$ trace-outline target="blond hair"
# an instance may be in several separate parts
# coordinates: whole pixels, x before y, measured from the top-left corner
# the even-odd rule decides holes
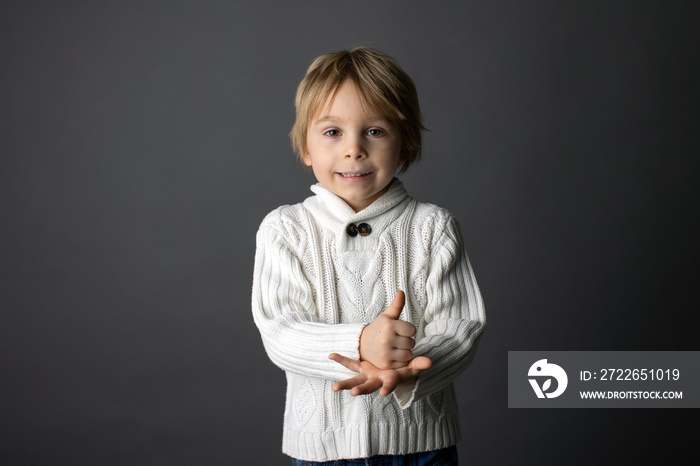
[[[422,146],[421,130],[425,129],[422,124],[419,103],[414,83],[393,58],[367,46],[321,55],[312,62],[298,87],[295,100],[296,120],[289,135],[295,152],[301,160],[307,150],[306,143],[307,132],[311,121],[329,97],[333,96],[343,82],[348,79],[355,85],[364,105],[381,116],[397,123],[400,130],[402,145],[402,155],[405,160],[400,171],[404,172],[411,164],[420,159]]]

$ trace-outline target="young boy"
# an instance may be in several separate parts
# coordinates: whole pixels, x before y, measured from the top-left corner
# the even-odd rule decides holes
[[[395,176],[398,167],[404,172],[421,154],[421,116],[414,84],[393,59],[373,49],[363,47],[320,56],[311,64],[296,93],[296,120],[290,136],[297,154],[319,182],[310,188],[315,194],[299,204],[280,207],[266,216],[258,230],[252,302],[253,314],[269,358],[287,373],[287,386],[282,451],[293,458],[293,464],[365,464],[335,460],[371,458],[371,464],[455,464],[459,426],[453,379],[469,364],[485,322],[483,303],[454,218],[445,209],[413,200]]]

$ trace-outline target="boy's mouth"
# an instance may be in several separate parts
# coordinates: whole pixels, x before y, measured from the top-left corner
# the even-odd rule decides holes
[[[371,174],[373,172],[337,172],[339,175],[345,178],[359,177],[363,177]]]

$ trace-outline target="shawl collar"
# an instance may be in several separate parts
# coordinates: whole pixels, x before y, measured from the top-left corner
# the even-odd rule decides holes
[[[317,183],[309,188],[317,195],[307,198],[303,203],[317,221],[334,233],[341,243],[345,243],[344,239],[348,236],[345,232],[346,227],[352,223],[356,224],[365,223],[369,224],[373,230],[370,236],[376,237],[404,211],[411,199],[399,178],[393,178],[389,190],[363,210],[356,212],[342,199]]]

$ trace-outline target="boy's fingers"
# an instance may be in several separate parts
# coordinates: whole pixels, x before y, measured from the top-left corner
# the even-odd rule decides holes
[[[413,349],[415,345],[415,341],[413,338],[407,337],[399,337],[394,340],[394,345],[396,349],[403,350],[409,350]]]
[[[402,290],[398,290],[395,295],[394,299],[387,309],[385,310],[383,314],[388,317],[392,319],[398,320],[401,313],[405,304],[405,295]]]
[[[413,353],[409,350],[393,350],[391,353],[392,360],[396,362],[407,363],[413,359]]]
[[[390,365],[390,369],[392,369],[396,370],[401,369],[407,367],[407,362],[397,361],[393,361]]]
[[[336,392],[340,390],[349,389],[359,385],[363,383],[367,379],[364,375],[359,374],[357,376],[334,383],[331,389]]]
[[[382,386],[382,381],[378,378],[371,378],[365,382],[356,386],[351,391],[351,395],[355,396],[359,395],[372,393],[378,389]]]
[[[392,393],[395,389],[397,385],[398,382],[395,380],[388,380],[383,384],[381,389],[379,393],[380,393],[381,396],[387,396]]]
[[[397,335],[404,337],[413,337],[416,333],[416,329],[410,322],[404,321],[398,321],[392,324],[394,329]]]
[[[360,363],[357,361],[347,357],[341,355],[336,353],[331,353],[328,358],[338,363],[355,372],[360,372]]]
[[[392,374],[387,374],[383,379],[382,388],[381,386],[380,395],[382,396],[386,396],[393,392],[397,385],[400,379],[400,375],[397,370],[391,373]]]

